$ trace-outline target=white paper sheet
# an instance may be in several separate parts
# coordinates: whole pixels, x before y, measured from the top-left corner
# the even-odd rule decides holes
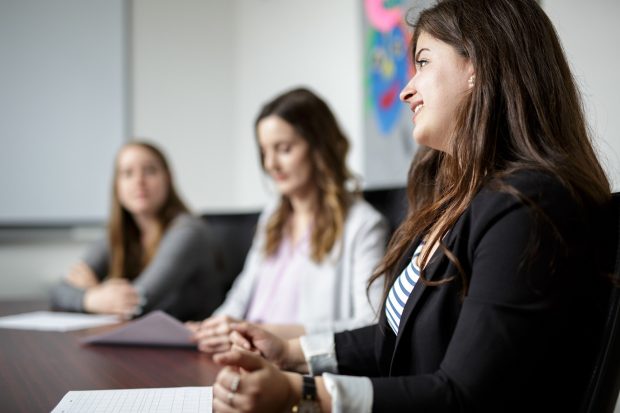
[[[170,388],[131,389],[111,390],[68,391],[51,413],[113,412],[119,413],[212,413],[212,387],[177,387]]]
[[[10,316],[0,317],[0,328],[51,331],[67,331],[76,330],[117,323],[120,321],[116,316],[104,315],[98,315],[75,313],[41,311],[25,313]]]
[[[83,338],[81,342],[87,344],[114,344],[129,345],[152,346],[170,346],[195,347],[196,343],[192,341],[192,334],[184,324],[164,312],[157,310],[130,322],[116,329],[99,334]]]

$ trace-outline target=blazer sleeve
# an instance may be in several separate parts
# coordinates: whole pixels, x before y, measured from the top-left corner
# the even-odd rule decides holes
[[[378,360],[376,356],[376,346],[375,348],[377,334],[382,334],[380,324],[374,324],[353,330],[349,330],[337,333],[334,336],[335,349],[338,368],[338,373],[349,375],[374,377],[380,375]]]
[[[358,205],[358,211],[353,211],[346,229],[349,233],[345,235],[343,256],[346,261],[342,266],[348,269],[338,276],[349,278],[348,287],[337,293],[344,297],[340,299],[351,303],[351,316],[321,323],[306,324],[305,329],[309,334],[328,331],[336,332],[366,326],[376,322],[383,289],[382,279],[377,280],[367,289],[369,279],[383,257],[387,241],[388,227],[387,222],[384,217],[367,204]]]

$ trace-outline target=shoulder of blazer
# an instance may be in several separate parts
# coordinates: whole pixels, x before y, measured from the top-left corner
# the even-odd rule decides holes
[[[561,222],[569,216],[578,216],[583,213],[583,208],[571,193],[568,188],[563,185],[558,178],[542,171],[532,170],[522,170],[507,176],[493,180],[483,187],[475,197],[466,212],[474,222],[489,221],[489,223],[512,210],[520,208],[537,209],[548,217],[553,222]],[[515,194],[503,189],[501,185],[509,187]]]
[[[502,189],[502,186],[511,188],[524,198],[544,208],[548,204],[557,204],[563,202],[570,202],[574,204],[575,200],[568,189],[562,184],[558,178],[553,176],[546,172],[534,170],[520,170],[504,177],[493,179],[482,188],[472,202],[472,207],[476,207],[486,203],[494,203],[523,204],[523,201],[513,194]]]

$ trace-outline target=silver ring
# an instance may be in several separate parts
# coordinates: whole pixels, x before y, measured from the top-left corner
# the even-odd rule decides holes
[[[230,389],[232,393],[238,392],[237,391],[238,389],[240,384],[240,380],[241,380],[240,376],[235,376],[231,384]]]
[[[233,402],[234,394],[233,392],[229,392],[227,396],[227,402],[232,408],[233,406]]]

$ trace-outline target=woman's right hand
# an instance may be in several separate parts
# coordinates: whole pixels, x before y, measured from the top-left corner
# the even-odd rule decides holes
[[[289,342],[281,338],[254,324],[245,322],[233,324],[231,327],[230,340],[234,345],[247,351],[258,352],[266,359],[272,362],[282,369],[288,367],[289,349]]]
[[[92,288],[99,284],[99,281],[96,275],[88,265],[83,262],[79,262],[72,267],[69,272],[65,278],[65,281],[69,284],[75,287],[86,290],[87,289]]]
[[[111,279],[86,290],[83,301],[84,309],[88,312],[92,313],[111,314],[119,315],[125,318],[130,318],[135,314],[140,302],[139,294],[133,285],[125,279]]]
[[[291,411],[291,407],[301,399],[302,377],[298,374],[283,372],[271,363],[254,354],[241,350],[233,350],[215,355],[213,360],[224,367],[218,374],[213,387],[213,412],[242,412],[265,413]]]

